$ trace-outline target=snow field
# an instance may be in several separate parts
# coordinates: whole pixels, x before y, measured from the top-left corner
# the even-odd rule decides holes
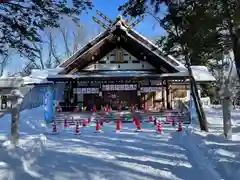
[[[177,126],[174,128],[169,125],[163,125],[164,134],[160,135],[156,134],[152,124],[146,123],[142,123],[143,132],[134,132],[136,126],[130,123],[124,123],[120,133],[115,133],[116,123],[110,123],[106,124],[102,127],[103,133],[95,133],[95,123],[89,127],[81,128],[81,135],[78,136],[74,134],[75,126],[72,126],[67,129],[62,129],[63,125],[56,126],[60,134],[52,135],[46,132],[51,132],[51,127],[47,127],[43,119],[43,107],[30,110],[26,110],[22,112],[20,117],[21,121],[20,130],[21,138],[18,146],[13,148],[7,136],[10,126],[10,118],[8,115],[3,117],[0,121],[0,179],[23,179],[27,180],[38,179],[51,180],[49,179],[63,180],[67,179],[98,180],[151,180],[155,179],[160,180],[179,180],[208,179],[215,180],[220,179],[220,174],[214,162],[209,158],[209,154],[204,150],[209,150],[208,146],[202,142],[208,134],[204,136],[197,128],[192,127],[190,131],[187,127],[183,126],[184,132],[176,132]],[[225,151],[217,151],[222,153]]]

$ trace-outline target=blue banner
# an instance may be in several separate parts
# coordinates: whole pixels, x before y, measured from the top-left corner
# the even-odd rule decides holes
[[[198,118],[195,105],[192,94],[192,90],[190,90],[190,114],[191,122],[197,122],[197,118]]]
[[[47,88],[49,89],[45,92],[44,103],[44,117],[45,121],[50,122],[52,121],[54,114],[54,92],[52,88]]]

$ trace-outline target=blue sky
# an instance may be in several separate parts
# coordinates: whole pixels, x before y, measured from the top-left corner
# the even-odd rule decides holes
[[[96,15],[96,10],[98,10],[108,17],[113,20],[119,15],[119,12],[117,10],[120,5],[121,5],[128,0],[93,0],[94,7],[92,11],[88,12],[88,14],[84,13],[81,17],[81,18],[83,22],[87,22],[92,21],[92,16],[94,16],[98,17],[100,16]],[[151,39],[157,36],[160,36],[165,35],[165,31],[158,25],[155,19],[149,16],[145,16],[144,20],[140,23],[137,25],[135,29],[140,33]],[[164,6],[162,9],[163,9],[164,12]]]
[[[86,29],[88,33],[88,38],[96,35],[96,29],[100,28],[100,26],[94,22],[93,23],[92,16],[96,16],[99,20],[103,20],[96,14],[96,10],[98,10],[111,19],[114,20],[119,14],[118,10],[117,10],[119,6],[123,4],[127,0],[93,0],[94,7],[92,11],[84,12],[80,17],[80,22]],[[145,16],[144,20],[138,24],[135,28],[138,32],[150,39],[153,39],[157,37],[162,36],[166,34],[164,30],[158,25],[155,19],[149,16]],[[18,56],[14,57],[13,56],[13,60],[6,70],[10,71],[19,71],[24,65],[25,59]],[[62,51],[60,50],[65,47],[62,40],[59,40],[62,38],[57,38],[58,40],[57,45],[58,43],[57,51]],[[72,26],[70,24],[64,21],[62,24],[64,26]],[[45,53],[46,58],[47,56],[48,52]],[[164,11],[164,6],[162,9],[163,13]]]

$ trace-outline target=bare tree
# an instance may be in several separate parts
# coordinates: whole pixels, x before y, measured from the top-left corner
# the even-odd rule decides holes
[[[48,47],[49,51],[48,54],[48,58],[46,62],[45,63],[45,67],[48,68],[53,68],[52,55],[52,49],[50,43]]]
[[[49,51],[49,56],[48,63],[47,63],[49,67],[50,64],[49,63],[53,64],[51,65],[55,67],[57,66],[61,63],[61,59],[60,55],[57,54],[55,42],[55,38],[52,32],[49,32],[47,33],[48,35]],[[54,59],[54,60],[53,62],[51,56],[52,55]]]
[[[68,29],[64,27],[60,27],[59,29],[62,35],[64,44],[65,46],[65,53],[68,58],[71,54],[71,52],[69,46],[69,30]]]
[[[80,24],[76,24],[76,31],[73,31],[74,42],[73,49],[72,53],[73,51],[73,55],[79,48],[79,41],[81,38],[81,32],[82,26]]]
[[[37,60],[35,59],[30,60],[32,59],[29,60],[34,63],[36,67],[40,68],[38,69],[42,69],[46,68],[44,66],[43,51],[43,44],[41,43],[33,43],[35,42],[32,43],[34,47],[37,51],[36,51],[38,55],[37,56],[37,57],[39,61],[39,63],[35,61]]]
[[[34,69],[45,69],[44,63],[43,52],[43,43],[40,43],[32,42],[32,46],[36,49],[36,55],[33,59],[33,57],[27,57],[28,61],[26,63],[24,67],[21,71],[21,75],[24,76],[30,75],[31,74],[31,70]]]
[[[31,69],[38,69],[53,68],[57,66],[61,63],[61,61],[70,56],[78,50],[82,45],[86,43],[89,38],[86,36],[92,33],[85,33],[85,28],[84,26],[80,24],[80,20],[77,18],[68,21],[69,25],[67,27],[69,28],[61,27],[58,29],[46,29],[44,39],[42,43],[34,43],[32,44],[35,49],[37,49],[36,54],[37,52],[37,56],[33,59],[29,59],[28,57],[28,61],[23,70],[22,69],[24,75],[31,73]],[[60,52],[59,49],[63,50],[62,49],[61,46],[65,47],[63,52]],[[72,33],[72,36],[70,36],[70,33]]]
[[[0,76],[2,76],[4,71],[6,67],[10,62],[11,61],[12,51],[9,51],[8,54],[0,56]]]
[[[85,31],[86,27],[85,27],[81,24],[79,19],[78,18],[72,19],[73,23],[71,29],[73,36],[73,42],[72,46],[69,39],[70,37],[70,33],[69,35],[70,30],[65,28],[66,29],[60,28],[61,33],[63,37],[64,43],[66,48],[66,52],[65,53],[67,56],[68,57],[70,56],[77,51],[80,47],[84,45],[88,40],[87,34]],[[88,34],[92,34],[90,33],[88,33]]]
[[[21,76],[27,76],[31,74],[32,69],[39,69],[39,67],[37,67],[35,63],[31,62],[28,62],[25,66],[21,71],[21,73],[20,71]]]

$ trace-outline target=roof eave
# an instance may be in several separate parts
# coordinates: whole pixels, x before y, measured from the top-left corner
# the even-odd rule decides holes
[[[85,45],[77,51],[71,56],[60,64],[58,67],[65,67],[67,66],[77,59],[79,55],[80,56],[82,54],[97,43],[99,41],[103,38],[107,36],[109,34],[109,30],[107,30],[101,33],[90,41],[90,42]]]

